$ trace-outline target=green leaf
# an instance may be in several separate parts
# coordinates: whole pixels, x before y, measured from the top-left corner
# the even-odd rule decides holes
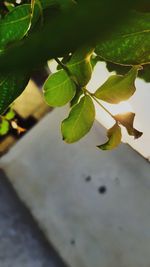
[[[143,79],[144,81],[149,83],[150,81],[150,64],[146,64],[148,65],[144,65],[143,68],[139,73],[139,78]]]
[[[15,115],[16,115],[14,111],[11,109],[6,113],[5,118],[6,120],[10,120],[14,119]]]
[[[82,49],[78,49],[72,56],[71,59],[67,65],[72,75],[73,75],[79,86],[83,87],[87,85],[87,84],[91,78],[92,72],[92,68],[90,60],[91,56],[93,52],[93,48],[80,48]]]
[[[44,85],[44,89],[43,90],[44,92],[44,96],[45,100],[48,104],[49,105],[53,107],[60,106],[62,106],[66,104],[70,101],[71,101],[74,96],[75,96],[76,90],[76,86],[75,84],[63,69],[49,76]]]
[[[9,130],[10,126],[8,121],[6,120],[2,120],[2,122],[0,124],[0,135],[2,136],[7,134]]]
[[[107,135],[107,136],[109,140],[104,144],[97,147],[101,149],[104,150],[111,150],[117,147],[121,142],[122,134],[121,135],[121,130],[120,126],[116,123],[112,128],[108,130]]]
[[[110,62],[107,61],[106,64],[106,66],[109,72],[114,72],[115,70],[116,74],[121,75],[125,75],[131,68],[131,66],[126,66],[117,64]]]
[[[129,71],[130,67],[131,66],[127,66],[115,64],[111,62],[105,62],[107,63],[106,66],[109,72],[115,71],[116,73],[120,75],[120,74],[123,75],[128,71]],[[138,74],[138,78],[140,78],[144,80],[146,82],[150,82],[150,64],[147,64],[142,66],[143,67]]]
[[[119,75],[114,75],[110,76],[106,82],[101,86],[97,90],[94,95],[97,98],[112,104],[116,104],[122,101],[124,101],[130,98],[134,93],[136,89],[135,86],[135,80],[137,76],[139,67],[138,66],[134,66],[126,75],[123,76]]]
[[[135,139],[136,139],[142,136],[143,133],[134,128],[133,126],[135,115],[135,113],[129,112],[130,113],[123,114],[119,114],[114,116],[117,121],[127,129],[128,134],[135,137]]]
[[[64,12],[55,12],[59,14],[53,17],[47,16],[46,22],[43,28],[30,35],[22,42],[18,42],[15,47],[13,47],[7,51],[4,55],[0,55],[0,71],[5,72],[16,69],[20,70],[22,68],[30,70],[46,61],[56,57],[62,56],[67,53],[69,53],[86,44],[93,43],[97,40],[102,40],[112,33],[116,25],[121,24],[124,18],[128,17],[128,11],[131,6],[134,7],[139,0],[128,0],[124,1],[116,0],[97,0],[93,1],[89,0],[83,1],[75,1],[78,3]],[[51,14],[51,10],[47,10],[47,12]]]
[[[109,72],[115,71],[116,73],[120,75],[124,75],[126,73],[130,70],[130,66],[126,66],[112,63],[113,62],[106,62],[106,66]],[[138,78],[140,78],[144,80],[146,82],[150,82],[150,64],[147,64],[142,66],[143,67],[138,74]]]
[[[3,114],[4,112],[15,99],[22,93],[26,86],[29,80],[29,79],[28,75],[20,73],[11,73],[7,75],[0,76],[0,114]]]
[[[109,39],[107,39],[103,42],[99,43],[96,48],[96,53],[100,56],[107,61],[110,61],[114,63],[129,65],[136,65],[140,64],[141,65],[145,63],[150,63],[150,13],[132,12],[129,18],[125,20],[123,25],[118,25],[117,30],[111,34]]]
[[[21,39],[25,36],[29,29],[31,20],[31,6],[27,4],[24,5],[22,5],[15,8],[4,17],[5,18],[0,21],[0,52],[2,52],[2,51],[8,44]]]
[[[5,5],[8,10],[9,11],[13,10],[15,6],[14,4],[6,1],[4,3]]]
[[[94,53],[91,57],[91,61],[92,69],[94,69],[97,63],[101,61],[102,61],[100,57],[95,55]]]
[[[73,0],[62,0],[64,1],[60,0],[41,0],[41,4],[43,9],[49,8],[52,7],[57,7],[61,9],[65,9],[71,7],[74,3],[75,5],[75,1]]]
[[[40,17],[41,17],[41,25],[43,22],[43,10],[40,0],[31,0],[31,17],[32,15],[31,24],[32,24],[31,29],[33,28]]]
[[[70,112],[69,116],[62,122],[61,130],[62,132],[63,138],[67,143],[71,143],[75,142],[79,140],[89,132],[94,122],[95,116],[95,110],[94,105],[92,100],[89,96],[85,96],[83,97],[82,97],[79,103],[74,106]]]

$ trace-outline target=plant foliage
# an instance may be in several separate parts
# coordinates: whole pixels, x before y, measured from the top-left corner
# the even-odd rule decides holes
[[[45,100],[51,107],[59,107],[69,103],[71,109],[68,117],[62,123],[61,128],[63,139],[68,143],[72,143],[78,141],[90,131],[95,119],[95,110],[94,103],[97,102],[103,108],[103,101],[114,104],[127,100],[136,92],[135,81],[138,76],[143,78],[146,81],[150,81],[150,8],[149,1],[131,0],[122,1],[116,0],[97,0],[93,1],[87,0],[39,0],[23,1],[19,4],[15,1],[1,1],[0,8],[0,113],[2,117],[0,134],[4,134],[8,129],[10,112],[5,119],[3,115],[9,106],[24,90],[29,80],[32,76],[32,72],[42,66],[44,67],[49,59],[54,59],[58,64],[58,70],[47,78],[43,86],[43,91]],[[143,134],[134,128],[134,123],[135,113],[129,113],[124,115],[118,114],[114,116],[104,108],[114,120],[114,125],[107,133],[108,141],[103,145],[97,146],[103,150],[109,150],[115,148],[121,141],[121,126],[126,127],[128,134],[138,138]],[[99,61],[105,61],[107,65],[108,69],[116,71],[115,75],[109,77],[99,88],[94,88],[96,93],[90,93],[86,87],[88,83],[91,79],[94,66]],[[145,13],[145,6],[149,10]]]

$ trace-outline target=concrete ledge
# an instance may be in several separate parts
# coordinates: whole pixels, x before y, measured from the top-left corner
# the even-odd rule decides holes
[[[96,124],[93,131],[83,140],[73,145],[67,145],[61,140],[59,126],[59,120],[65,117],[66,110],[58,109],[49,114],[20,141],[11,150],[6,156],[2,158],[0,164],[7,174],[16,191],[29,208],[47,237],[67,263],[72,267],[150,267],[150,233],[149,231],[150,219],[149,207],[150,203],[150,165],[140,156],[134,151],[126,145],[122,145],[116,150],[112,152],[102,152],[96,149],[95,145],[99,144],[104,141],[104,128],[99,131]]]

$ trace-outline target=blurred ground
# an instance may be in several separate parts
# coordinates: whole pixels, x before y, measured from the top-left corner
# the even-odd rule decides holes
[[[43,234],[39,230],[36,223],[29,212],[20,201],[11,186],[6,177],[2,171],[0,171],[0,267],[63,267],[65,266],[60,259],[57,254],[44,238]]]
[[[103,144],[106,140],[106,131],[97,123],[95,123],[91,132],[79,142],[69,145],[62,141],[60,130],[60,122],[67,116],[68,110],[66,106],[65,108],[57,109],[48,114],[19,141],[0,161],[0,165],[6,172],[18,195],[30,210],[36,220],[48,239],[55,247],[61,256],[69,266],[78,267],[150,267],[150,196],[150,166],[148,162],[127,145],[123,144],[119,146],[116,150],[107,152],[101,151],[96,148],[96,144]]]

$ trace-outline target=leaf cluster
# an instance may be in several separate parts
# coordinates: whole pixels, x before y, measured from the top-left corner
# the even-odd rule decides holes
[[[138,138],[143,134],[134,128],[134,113],[112,115],[104,106],[103,102],[115,104],[128,100],[136,92],[135,81],[138,75],[146,81],[150,81],[150,13],[145,11],[145,7],[148,6],[148,1],[142,2],[138,0],[127,1],[111,0],[92,1],[88,0],[32,0],[30,1],[22,1],[19,5],[14,1],[2,1],[1,5],[0,34],[0,113],[2,116],[11,103],[22,93],[31,77],[33,71],[42,66],[44,67],[48,60],[53,59],[58,63],[58,70],[47,78],[43,86],[43,92],[45,100],[50,107],[60,107],[70,102],[70,112],[68,116],[62,123],[61,128],[63,139],[68,143],[72,143],[78,141],[89,132],[93,125],[95,118],[95,101],[114,119],[114,125],[107,133],[108,141],[103,145],[97,146],[101,149],[108,150],[115,148],[121,141],[122,136],[121,131],[121,127],[125,127],[129,135]],[[94,68],[98,61],[105,61],[109,70],[117,72],[112,75],[100,86],[94,89],[94,93],[87,91],[87,85],[91,79]]]

